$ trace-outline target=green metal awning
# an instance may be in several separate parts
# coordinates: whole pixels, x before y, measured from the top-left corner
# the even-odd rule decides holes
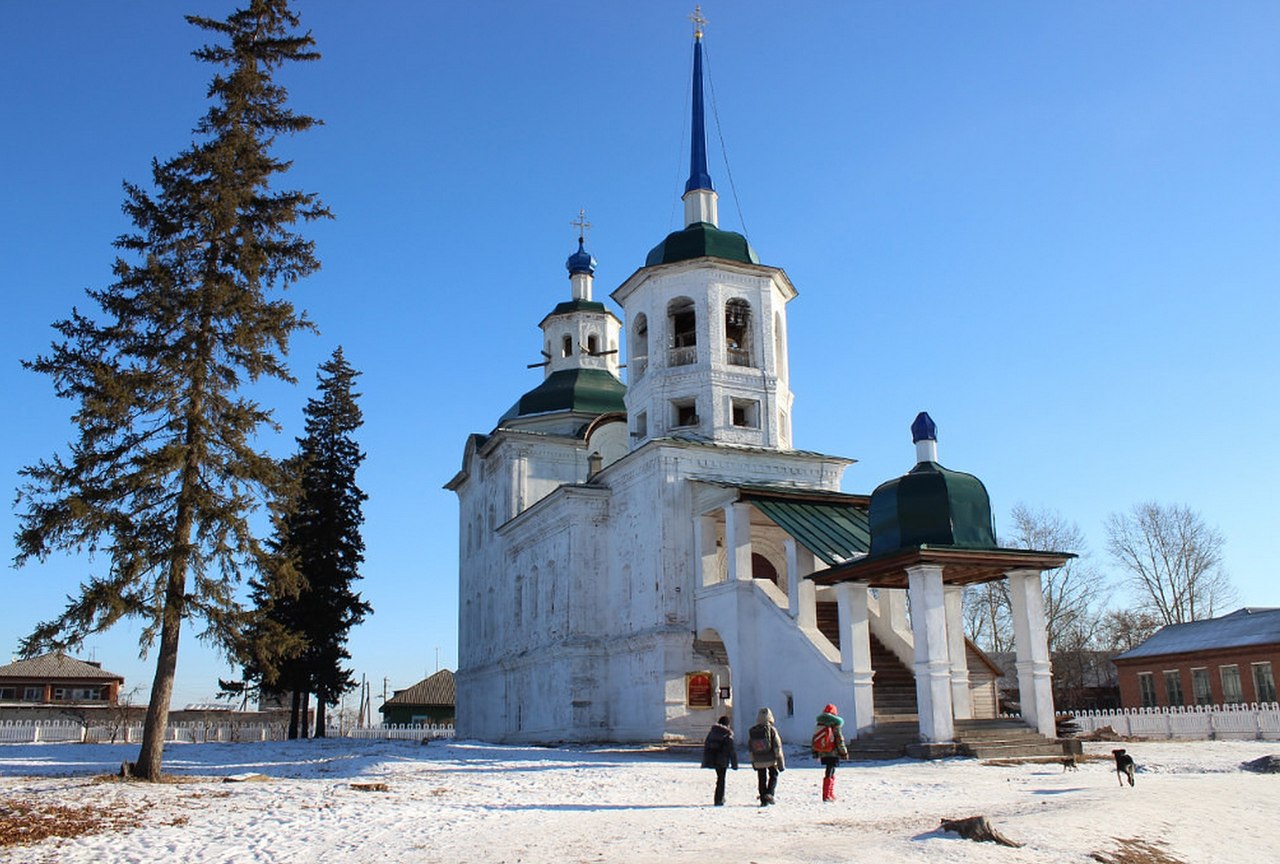
[[[744,495],[742,497],[830,567],[868,553],[870,542],[869,521],[865,503],[842,503],[804,500],[798,497]]]

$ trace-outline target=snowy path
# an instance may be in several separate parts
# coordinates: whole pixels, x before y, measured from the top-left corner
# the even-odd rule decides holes
[[[1190,863],[1280,861],[1280,777],[1240,772],[1239,763],[1280,749],[1274,742],[1143,743],[1127,745],[1140,765],[1136,789],[1119,788],[1107,762],[1088,761],[1072,774],[1055,765],[985,766],[973,760],[847,764],[838,772],[838,802],[823,805],[818,795],[820,770],[798,751],[780,781],[777,806],[762,810],[755,805],[753,771],[730,773],[727,807],[709,807],[714,775],[684,761],[632,751],[579,750],[338,740],[265,744],[171,746],[166,753],[166,770],[201,780],[156,786],[99,781],[137,748],[105,745],[0,745],[0,808],[17,801],[100,808],[131,817],[138,825],[24,846],[0,847],[0,862],[83,864],[117,862],[406,862],[590,862],[754,861],[759,862],[1090,862],[1090,852],[1115,850],[1114,837],[1162,841],[1172,858]],[[1021,850],[976,843],[936,832],[940,818],[985,814],[1003,833],[1026,844]],[[266,773],[269,781],[225,784],[219,778],[246,772]],[[389,792],[358,791],[353,782],[385,782]],[[1091,753],[1106,754],[1110,745],[1088,745]]]

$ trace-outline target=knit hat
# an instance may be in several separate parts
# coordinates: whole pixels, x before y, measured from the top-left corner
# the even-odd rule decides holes
[[[838,715],[838,710],[834,704],[827,704],[824,708],[822,712],[833,715]]]

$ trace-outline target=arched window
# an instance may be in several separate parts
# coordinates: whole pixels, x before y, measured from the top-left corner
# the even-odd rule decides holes
[[[696,312],[693,301],[686,297],[673,299],[668,306],[669,366],[689,365],[697,362]]]
[[[647,366],[648,344],[648,328],[646,316],[642,313],[636,316],[633,331],[632,343],[630,347],[628,368],[633,378],[637,380],[643,376]]]
[[[567,358],[572,355],[572,336],[568,335],[565,335],[562,340],[562,357]]]
[[[587,348],[589,355],[594,356],[599,355],[598,338],[594,333],[588,336]]]
[[[753,552],[751,556],[752,572],[753,579],[765,579],[770,581],[777,585],[779,581],[777,570],[769,560],[768,558],[758,553]]]
[[[751,366],[751,309],[747,301],[739,298],[729,299],[725,306],[725,340],[726,360],[729,365]]]

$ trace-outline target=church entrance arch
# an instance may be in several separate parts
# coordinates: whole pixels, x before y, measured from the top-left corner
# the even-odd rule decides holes
[[[711,672],[711,708],[722,713],[731,714],[733,685],[730,661],[725,644],[719,632],[715,628],[705,627],[695,633],[693,645],[694,661],[702,669]]]

